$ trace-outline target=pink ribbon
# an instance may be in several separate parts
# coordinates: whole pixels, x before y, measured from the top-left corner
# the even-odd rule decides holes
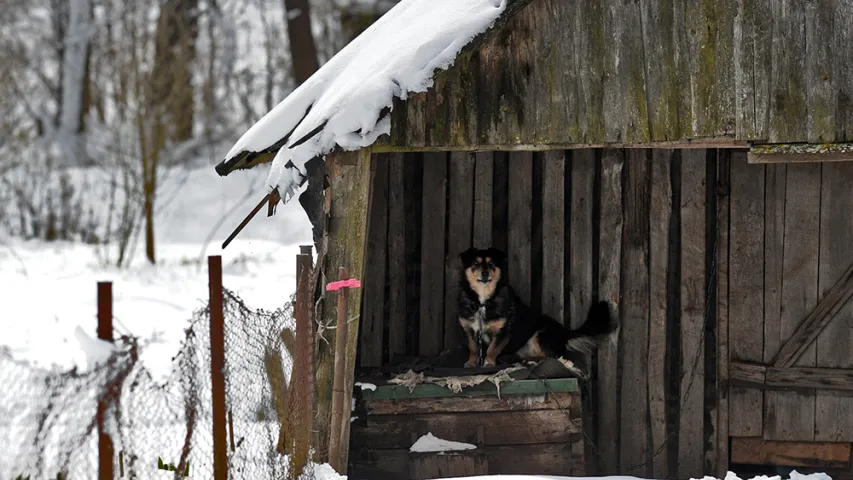
[[[326,289],[330,291],[337,290],[343,288],[357,288],[361,286],[361,282],[356,279],[349,279],[347,280],[338,281],[327,284]]]

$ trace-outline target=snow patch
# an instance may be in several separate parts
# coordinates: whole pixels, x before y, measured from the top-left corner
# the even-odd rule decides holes
[[[420,437],[410,448],[410,452],[442,452],[457,451],[472,450],[477,449],[475,445],[441,439],[436,437],[430,433],[427,434]]]
[[[408,94],[426,91],[432,84],[435,70],[450,67],[459,53],[474,37],[488,29],[506,9],[507,0],[402,0],[333,57],[305,82],[242,135],[225,157],[226,162],[244,152],[258,152],[272,146],[289,134],[287,142],[276,154],[267,179],[268,187],[278,187],[284,203],[294,196],[306,179],[305,163],[311,159],[331,152],[336,145],[346,150],[355,150],[373,144],[380,135],[391,133],[390,114],[380,118],[380,111],[392,107],[394,97],[406,99]]]
[[[360,387],[363,390],[367,390],[374,391],[377,389],[376,385],[371,383],[365,383],[357,382],[353,385]]]
[[[74,331],[74,335],[85,355],[86,364],[89,369],[94,369],[97,365],[107,361],[116,349],[114,344],[104,340],[90,336],[78,325]]]

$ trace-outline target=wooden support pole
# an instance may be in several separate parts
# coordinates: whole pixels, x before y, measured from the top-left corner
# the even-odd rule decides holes
[[[227,480],[227,440],[226,399],[224,372],[225,365],[224,346],[224,310],[222,276],[222,261],[221,256],[208,256],[209,284],[210,336],[211,377],[212,399],[213,467],[213,480]]]
[[[98,401],[97,408],[97,419],[99,462],[99,480],[114,480],[114,466],[113,462],[114,448],[112,440],[105,427],[109,404],[115,400],[109,397],[113,392],[108,391],[105,396]],[[98,282],[97,287],[98,318],[97,335],[100,340],[113,342],[112,282]]]
[[[338,293],[336,335],[334,362],[334,373],[331,420],[331,431],[329,443],[329,463],[335,470],[340,473],[341,447],[345,440],[342,436],[343,426],[343,416],[346,406],[346,401],[344,393],[344,383],[346,371],[346,358],[348,326],[346,317],[347,309],[347,301],[346,288],[341,288]],[[349,276],[346,268],[339,267],[339,281],[348,280]]]
[[[296,259],[296,274],[297,282],[296,303],[294,312],[295,324],[296,349],[293,369],[294,387],[292,391],[295,398],[295,411],[292,418],[295,422],[293,440],[295,444],[291,464],[293,468],[291,478],[299,478],[308,462],[312,436],[313,404],[313,347],[311,307],[312,301],[311,275],[312,271],[312,258],[310,246],[300,246],[300,253]]]

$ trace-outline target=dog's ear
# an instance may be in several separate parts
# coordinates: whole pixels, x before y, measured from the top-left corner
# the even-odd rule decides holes
[[[471,264],[476,257],[478,253],[478,249],[472,247],[459,254],[459,258],[462,264],[466,266]]]
[[[506,253],[499,249],[492,247],[488,249],[487,255],[492,259],[492,262],[502,267],[507,257]]]

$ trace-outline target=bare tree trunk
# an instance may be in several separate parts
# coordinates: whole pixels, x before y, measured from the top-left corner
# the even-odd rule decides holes
[[[195,42],[198,31],[198,0],[168,0],[162,5],[157,26],[154,64],[151,74],[153,85],[153,98],[149,104],[164,106],[165,117],[162,125],[170,125],[168,137],[174,140],[182,141],[190,139],[193,135],[194,115],[194,91],[192,83],[193,63],[196,53]]]
[[[285,12],[287,23],[295,83],[300,84],[307,80],[319,67],[317,57],[317,51],[311,29],[309,0],[284,0]]]

